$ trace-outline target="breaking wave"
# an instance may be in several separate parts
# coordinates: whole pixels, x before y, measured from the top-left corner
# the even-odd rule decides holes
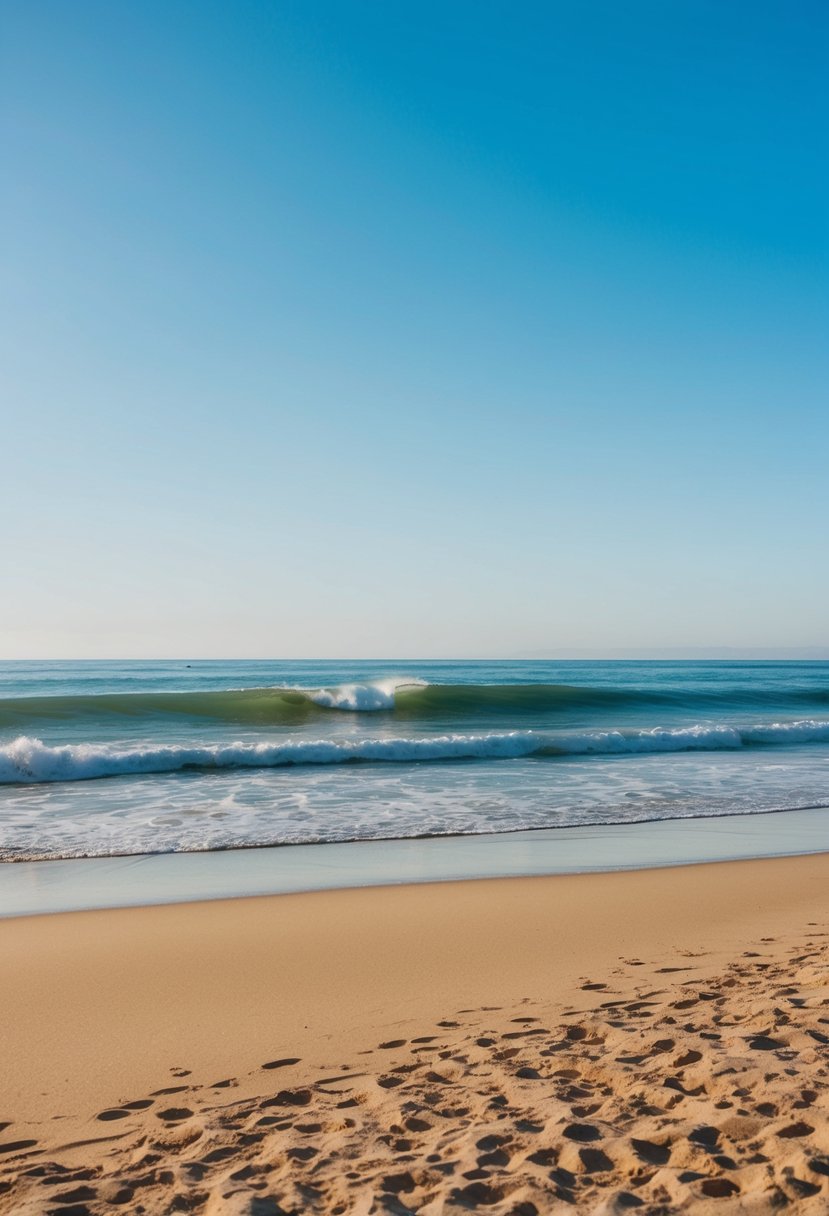
[[[707,709],[761,714],[780,712],[783,706],[804,714],[829,704],[829,689],[814,688],[772,689],[725,688],[702,690],[549,684],[431,684],[409,676],[320,688],[264,687],[206,691],[93,693],[85,695],[0,698],[0,727],[27,732],[37,721],[81,721],[102,716],[130,719],[159,715],[170,718],[197,718],[261,725],[296,725],[324,717],[332,712],[386,714],[402,721],[438,722],[474,717],[514,727],[517,720],[545,714],[561,718],[572,712],[606,714],[651,706],[702,713]]]
[[[545,733],[518,731],[477,734],[457,734],[418,738],[387,738],[218,744],[214,745],[153,745],[126,747],[86,743],[54,747],[25,734],[0,749],[0,784],[75,781],[124,775],[171,773],[176,771],[376,763],[408,763],[529,757],[612,755],[736,749],[755,746],[779,746],[829,742],[829,721],[808,720],[739,726],[725,725],[698,725],[687,727]]]

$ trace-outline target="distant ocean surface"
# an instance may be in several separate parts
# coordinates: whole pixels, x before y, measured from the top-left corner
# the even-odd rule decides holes
[[[21,860],[431,835],[453,835],[771,811],[829,805],[829,662],[303,662],[0,662],[0,859]]]

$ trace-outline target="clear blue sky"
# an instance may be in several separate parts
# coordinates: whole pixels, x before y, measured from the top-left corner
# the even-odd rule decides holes
[[[829,644],[829,483],[827,149],[829,9],[823,2],[400,3],[1,0],[0,15],[4,246],[1,656],[457,656],[684,647],[814,647]]]

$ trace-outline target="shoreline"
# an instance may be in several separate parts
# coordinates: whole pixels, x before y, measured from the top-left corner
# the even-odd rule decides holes
[[[815,1210],[829,1191],[829,856],[819,855],[628,871],[377,887],[14,918],[0,922],[0,1018],[5,1040],[0,1141],[0,1213],[41,1214],[43,1199],[75,1194],[91,1216],[134,1194],[148,1214],[178,1209],[212,1213],[394,1211],[455,1212],[480,1207],[496,1216],[533,1211],[620,1212],[638,1197],[645,1209],[703,1212],[730,1196],[752,1196],[751,1212]]]
[[[512,832],[250,847],[251,848],[0,863],[0,922],[3,918],[65,912],[404,884],[622,871],[829,853],[829,808],[813,808],[647,821],[633,823],[521,830]]]
[[[455,840],[471,839],[482,836],[495,837],[517,836],[529,832],[558,832],[574,829],[579,831],[640,827],[661,823],[674,822],[688,823],[699,820],[720,819],[738,819],[746,816],[791,814],[796,812],[829,811],[829,802],[820,801],[793,806],[775,806],[744,811],[701,811],[686,815],[670,816],[648,816],[637,819],[615,819],[579,824],[548,825],[540,827],[525,826],[496,828],[489,831],[465,831],[451,832],[425,831],[409,835],[359,836],[325,839],[243,842],[199,848],[191,848],[166,851],[172,853],[222,853],[251,851],[261,849],[284,849],[338,845],[397,843],[406,841]],[[154,855],[132,850],[104,854],[80,853],[57,855],[0,854],[0,865],[35,863],[42,861],[79,861],[105,858],[109,860]]]

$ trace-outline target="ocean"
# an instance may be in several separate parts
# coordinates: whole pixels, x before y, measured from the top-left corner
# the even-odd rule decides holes
[[[829,662],[667,662],[575,661],[383,662],[185,661],[0,662],[0,858],[9,861],[223,849],[268,845],[473,834],[768,812],[829,805]]]

